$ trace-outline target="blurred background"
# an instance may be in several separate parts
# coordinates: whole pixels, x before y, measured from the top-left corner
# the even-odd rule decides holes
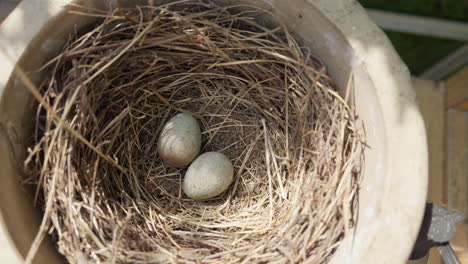
[[[468,30],[467,26],[468,20],[468,1],[464,0],[358,0],[362,5],[369,9],[371,17],[383,28],[399,54],[414,76],[419,76],[431,79],[443,79],[461,69],[468,61]],[[445,65],[448,69],[439,68],[437,73],[430,70],[448,56],[458,51],[459,62],[454,60]]]
[[[358,0],[367,9],[371,18],[384,30],[402,59],[408,67],[413,77],[413,83],[424,119],[428,137],[429,159],[429,180],[428,201],[450,210],[463,213],[468,217],[468,30],[468,0]],[[457,225],[457,233],[451,244],[459,258],[461,263],[468,264],[468,237],[467,218],[464,222]],[[432,249],[429,255],[422,259],[410,263],[428,263],[433,264],[444,263],[437,249]]]
[[[413,76],[413,82],[418,102],[424,118],[428,137],[429,159],[429,184],[428,201],[436,204],[451,211],[463,213],[468,217],[468,0],[358,0],[366,8],[371,19],[383,29]],[[457,225],[457,233],[451,243],[462,264],[468,264],[468,220]],[[0,0],[0,22],[16,7],[20,0]],[[426,257],[409,263],[428,263],[433,264],[444,263],[438,251],[433,248]],[[3,234],[0,234],[0,247],[4,240]]]

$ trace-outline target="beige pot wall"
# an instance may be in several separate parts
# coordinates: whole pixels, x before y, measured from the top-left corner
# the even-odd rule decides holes
[[[372,23],[360,5],[354,0],[269,0],[277,9],[276,14],[284,19],[290,29],[304,45],[311,47],[312,51],[323,59],[339,88],[343,90],[352,73],[354,88],[353,96],[357,110],[365,124],[369,147],[366,151],[365,170],[360,199],[359,220],[354,235],[346,237],[331,262],[336,263],[405,263],[416,237],[424,209],[427,185],[427,152],[425,132],[421,116],[416,105],[408,71],[381,30]],[[0,260],[5,261],[4,256],[10,256],[8,263],[19,263],[22,255],[26,254],[30,244],[34,237],[41,219],[32,206],[28,195],[20,188],[18,180],[20,176],[17,170],[15,159],[20,161],[24,151],[24,141],[31,126],[31,117],[33,101],[28,92],[12,74],[14,65],[18,64],[27,71],[36,69],[57,53],[69,31],[75,24],[79,26],[89,22],[85,18],[65,13],[65,5],[73,0],[25,0],[0,27],[0,175],[2,183],[0,187],[0,230],[5,238],[0,237]],[[53,260],[62,261],[47,242],[37,256],[36,263],[53,263]],[[107,9],[111,0],[82,0],[87,4]],[[35,81],[42,79],[40,74],[30,72],[30,77]],[[126,4],[144,3],[148,1],[123,0]],[[260,5],[265,3],[257,0],[238,0]],[[13,148],[15,155],[11,155]]]

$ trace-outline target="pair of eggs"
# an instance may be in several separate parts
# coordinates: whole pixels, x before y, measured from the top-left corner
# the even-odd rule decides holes
[[[190,164],[185,175],[183,183],[183,192],[190,198],[196,200],[202,200],[214,197],[225,191],[231,183],[233,178],[233,166],[228,157],[221,153],[217,152],[207,152],[198,156],[201,146],[201,131],[197,120],[190,115],[183,113],[179,113],[170,119],[164,126],[159,136],[158,143],[158,151],[161,158],[164,162],[174,167],[182,168]]]

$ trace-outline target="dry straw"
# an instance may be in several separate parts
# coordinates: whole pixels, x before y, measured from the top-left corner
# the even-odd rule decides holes
[[[44,209],[44,222],[28,259],[46,232],[50,233],[60,252],[72,263],[258,263],[326,263],[346,233],[356,224],[357,196],[363,156],[362,136],[354,112],[338,94],[321,61],[299,46],[284,27],[265,27],[254,19],[260,15],[268,15],[267,11],[245,6],[222,7],[206,2],[183,1],[161,6],[145,6],[129,9],[118,8],[111,13],[74,5],[71,13],[100,18],[99,22],[85,31],[72,34],[62,53],[44,67],[50,73],[40,89],[35,136],[25,168],[32,182],[37,185],[36,197]],[[179,112],[190,113],[199,120],[203,133],[203,151],[221,151],[231,158],[235,168],[235,181],[223,195],[208,201],[198,202],[188,199],[180,189],[185,169],[170,168],[157,155],[157,136],[164,122]]]

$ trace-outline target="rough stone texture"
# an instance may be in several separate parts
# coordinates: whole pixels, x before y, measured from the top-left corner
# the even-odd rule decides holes
[[[427,190],[427,177],[428,173],[426,136],[423,121],[417,105],[408,70],[401,60],[381,29],[374,24],[369,22],[369,18],[362,7],[354,0],[333,1],[321,0],[310,1],[316,5],[344,34],[346,38],[363,62],[374,86],[381,109],[385,133],[381,135],[382,141],[386,141],[386,154],[382,163],[387,168],[373,177],[381,177],[383,186],[378,191],[364,192],[360,199],[361,205],[369,207],[360,209],[360,217],[354,238],[349,236],[345,239],[330,263],[405,263],[412,249],[423,215]],[[376,202],[374,209],[368,204],[362,201],[368,199]],[[377,182],[375,186],[368,185],[363,188],[378,187]],[[369,218],[365,216],[369,214],[373,214]]]
[[[12,242],[10,238],[6,232],[1,232],[3,230],[0,230],[0,256],[2,262],[7,263],[18,263],[22,260],[17,253],[11,247]],[[0,24],[4,20],[17,5],[21,1],[17,0],[5,0],[0,2]]]

